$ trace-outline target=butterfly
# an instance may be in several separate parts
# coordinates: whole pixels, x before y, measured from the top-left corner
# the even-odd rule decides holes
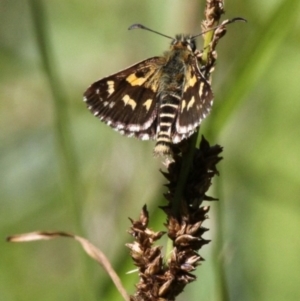
[[[178,35],[174,38],[159,33],[140,24],[134,24],[128,29],[142,28],[159,34],[172,39],[170,49],[161,56],[153,57],[140,62],[128,68],[98,80],[89,87],[84,94],[84,99],[89,110],[102,121],[120,133],[129,137],[133,136],[143,140],[151,139],[156,140],[154,155],[168,155],[172,153],[172,147],[193,134],[210,111],[213,103],[213,95],[210,84],[201,72],[199,60],[201,53],[196,47],[195,36],[185,35]]]

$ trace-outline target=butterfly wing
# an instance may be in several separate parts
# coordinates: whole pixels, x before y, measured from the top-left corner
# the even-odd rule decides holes
[[[181,140],[190,136],[196,129],[200,124],[204,118],[208,115],[211,109],[213,101],[213,95],[210,84],[204,77],[200,71],[198,65],[196,57],[191,57],[191,63],[187,65],[186,78],[185,83],[183,89],[182,99],[179,107],[178,116],[176,122],[176,132],[173,138],[173,142],[176,143],[180,142]]]
[[[128,68],[117,73],[104,78],[92,84],[84,94],[84,99],[91,112],[102,121],[123,134],[130,136],[135,136],[141,139],[151,139],[155,138],[156,130],[157,102],[156,100],[159,82],[159,77],[161,61],[161,57],[154,57],[138,63]]]

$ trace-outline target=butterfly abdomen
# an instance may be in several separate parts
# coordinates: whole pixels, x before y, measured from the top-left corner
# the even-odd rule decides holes
[[[173,94],[163,94],[160,98],[160,105],[158,114],[157,127],[157,136],[156,141],[157,139],[156,145],[154,149],[154,154],[169,154],[171,151],[170,147],[172,144],[172,136],[178,110],[180,99],[179,95]]]
[[[157,119],[157,142],[153,152],[156,154],[162,154],[162,155],[171,153],[171,146],[173,143],[173,137],[175,128],[175,124],[178,113],[179,106],[182,98],[182,94],[184,81],[184,75],[183,71],[184,67],[182,60],[179,58],[178,53],[175,53],[173,59],[168,61],[168,62],[163,68],[163,72],[159,96],[159,105]]]

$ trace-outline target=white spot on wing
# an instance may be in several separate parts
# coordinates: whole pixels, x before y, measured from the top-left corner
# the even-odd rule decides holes
[[[173,143],[175,143],[175,144],[180,142],[182,140],[181,136],[177,135],[174,137],[173,138]]]
[[[139,131],[141,127],[138,125],[129,125],[128,128],[130,131],[135,131],[133,132]]]
[[[139,138],[142,140],[149,140],[150,138],[149,134],[144,134]]]
[[[124,128],[124,125],[122,124],[118,124],[116,128],[118,130],[120,130]]]

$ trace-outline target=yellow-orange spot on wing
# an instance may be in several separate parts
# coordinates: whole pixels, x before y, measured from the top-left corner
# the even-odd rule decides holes
[[[108,96],[109,96],[115,91],[114,86],[114,81],[107,81],[108,89],[107,88]]]
[[[186,106],[186,101],[184,100],[182,100],[181,109],[181,111],[182,113],[185,108]]]
[[[204,85],[203,81],[200,85],[199,91],[199,95],[201,99],[202,97]]]
[[[187,106],[187,110],[188,110],[193,107],[193,106],[195,102],[195,100],[194,95],[188,103]]]
[[[127,95],[124,95],[122,99],[126,107],[126,105],[127,105],[131,106],[132,110],[134,110],[136,106],[136,102],[132,99],[128,96],[130,95],[125,94]]]
[[[189,83],[190,86],[193,87],[197,81],[197,78],[194,74],[192,78],[190,78]]]
[[[145,105],[145,107],[148,112],[152,103],[152,99],[150,99],[146,100],[143,104],[144,107]]]
[[[197,80],[197,78],[194,74],[192,77],[188,78],[187,82],[186,83],[184,88],[184,92],[190,87],[192,87],[196,84]]]
[[[131,84],[129,85],[136,86],[140,86],[144,84],[147,79],[147,77],[138,77],[133,73],[129,75],[126,79],[127,82]]]

